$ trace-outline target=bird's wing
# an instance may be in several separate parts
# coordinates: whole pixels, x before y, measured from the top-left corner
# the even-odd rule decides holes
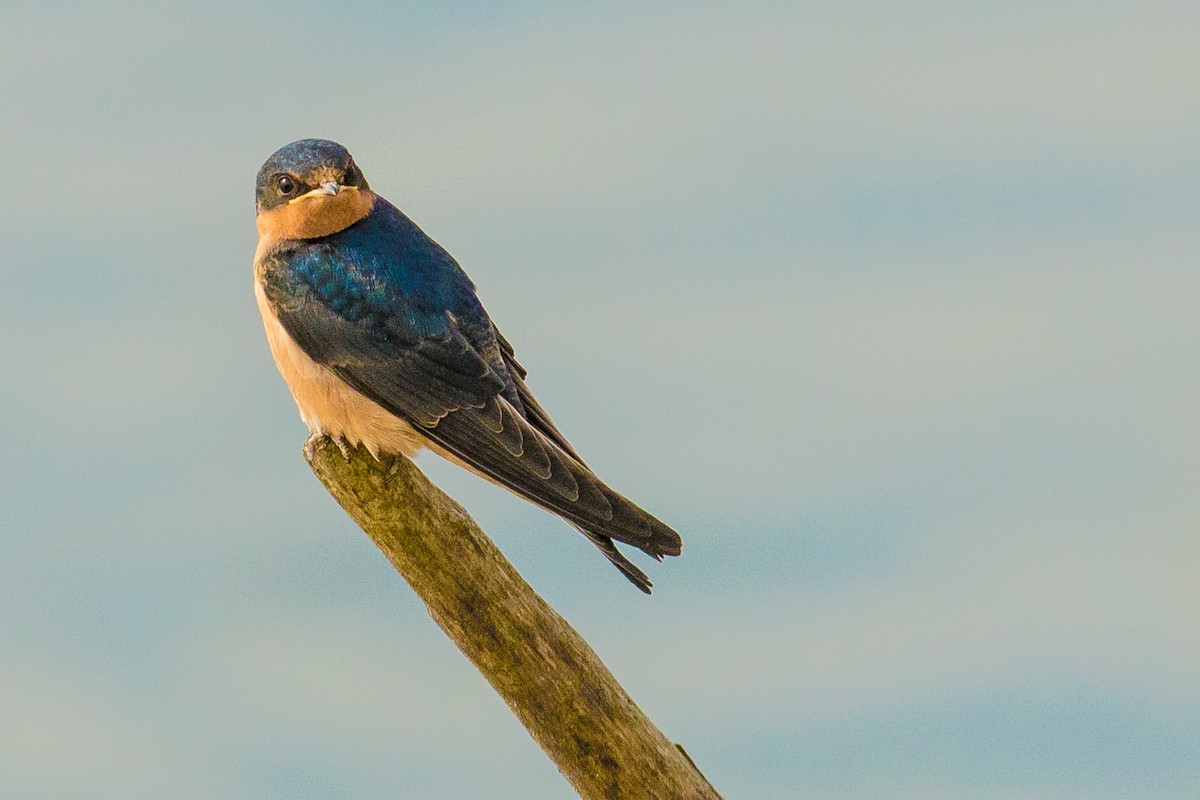
[[[311,248],[305,255],[265,260],[262,276],[265,294],[283,327],[310,358],[330,369],[354,389],[414,425],[418,431],[467,464],[525,498],[564,517],[586,533],[641,589],[649,588],[631,576],[606,538],[626,542],[658,558],[680,553],[679,535],[606,485],[579,460],[519,379],[509,375],[504,361],[479,351],[497,348],[477,346],[479,319],[461,320],[450,309],[381,285],[378,276],[351,269],[325,248]],[[509,400],[515,379],[521,403],[527,395],[531,402],[520,410]],[[455,306],[462,316],[468,314],[469,306]]]
[[[525,417],[530,423],[580,463],[584,463],[582,459],[557,427],[526,385],[524,380],[528,373],[526,369],[516,360],[514,348],[500,332],[493,327],[502,357],[512,380],[514,389]]]

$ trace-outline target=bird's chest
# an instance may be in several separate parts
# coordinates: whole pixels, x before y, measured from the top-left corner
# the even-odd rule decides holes
[[[278,320],[264,291],[261,255],[264,247],[260,244],[255,263],[255,295],[271,353],[296,403],[301,417],[311,432],[343,437],[352,444],[362,443],[374,454],[381,452],[412,456],[424,446],[424,441],[406,421],[394,415],[348,385],[329,369],[313,360],[294,340]]]

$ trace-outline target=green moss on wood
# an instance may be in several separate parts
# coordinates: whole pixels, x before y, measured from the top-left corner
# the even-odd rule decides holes
[[[359,447],[346,459],[332,442],[319,442],[310,465],[325,487],[376,544],[423,601],[432,617],[500,694],[529,732],[585,800],[720,800],[718,795],[682,751],[669,741],[639,709],[583,639],[523,579],[464,510],[436,487],[405,457],[381,464]]]

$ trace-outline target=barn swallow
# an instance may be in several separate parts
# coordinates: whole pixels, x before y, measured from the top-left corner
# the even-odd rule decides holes
[[[657,559],[682,552],[678,533],[609,487],[588,468],[524,383],[527,373],[477,297],[475,286],[452,256],[391,203],[373,192],[347,149],[329,140],[305,139],[284,146],[264,162],[256,181],[256,217],[259,240],[254,260],[255,292],[271,352],[310,431],[307,454],[322,437],[329,437],[348,455],[348,445],[363,444],[370,453],[410,457],[425,447],[563,518],[587,537],[638,589],[650,593],[649,578],[616,549],[614,540],[637,548]]]

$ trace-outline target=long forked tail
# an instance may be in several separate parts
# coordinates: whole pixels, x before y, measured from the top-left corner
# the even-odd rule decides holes
[[[576,523],[571,524],[598,548],[623,575],[640,590],[648,595],[652,592],[652,584],[647,575],[632,563],[629,559],[619,552],[610,537],[599,534],[592,533]]]
[[[587,536],[630,581],[647,593],[651,582],[615,548],[614,541],[631,545],[657,559],[682,552],[681,538],[675,531],[608,486],[584,464],[513,409],[504,399],[496,396],[480,407],[467,406],[448,413],[434,425],[415,426],[439,452],[473,471],[566,520]]]

